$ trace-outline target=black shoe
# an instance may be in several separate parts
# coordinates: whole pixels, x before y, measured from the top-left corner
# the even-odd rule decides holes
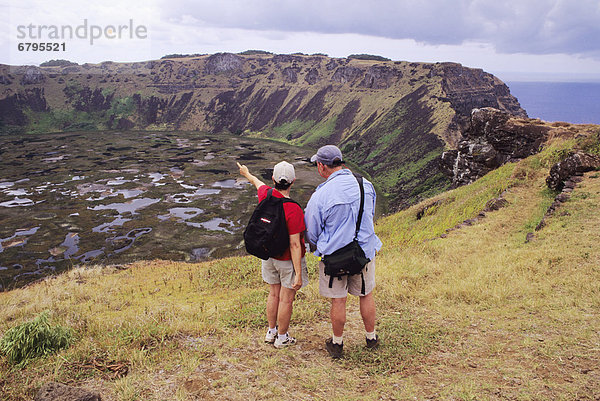
[[[330,338],[325,341],[326,348],[329,354],[332,358],[337,359],[341,358],[343,355],[343,344],[334,344],[332,338]]]
[[[379,345],[379,339],[377,335],[376,335],[375,339],[370,339],[366,338],[366,347],[369,349],[376,349]]]

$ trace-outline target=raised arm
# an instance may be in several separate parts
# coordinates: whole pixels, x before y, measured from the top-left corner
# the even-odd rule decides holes
[[[240,165],[239,162],[236,162],[238,167],[239,167],[239,173],[250,181],[250,183],[254,185],[257,189],[263,185],[266,185],[256,177],[250,173],[248,168],[244,165]]]

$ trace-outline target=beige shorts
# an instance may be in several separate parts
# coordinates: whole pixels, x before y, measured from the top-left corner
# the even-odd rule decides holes
[[[332,284],[332,288],[329,288],[330,276],[324,274],[324,263],[319,261],[319,290],[321,295],[328,298],[345,298],[349,293],[356,296],[367,295],[375,288],[375,257],[365,267],[363,270],[363,274],[365,282],[365,293],[361,294],[362,284],[362,279],[361,275],[344,276],[339,278],[334,278]]]
[[[286,288],[292,289],[295,278],[295,273],[292,262],[291,260],[281,261],[270,257],[268,260],[262,260],[262,277],[265,282],[269,284],[280,284]],[[308,284],[308,275],[305,257],[301,257],[302,284],[302,288]]]

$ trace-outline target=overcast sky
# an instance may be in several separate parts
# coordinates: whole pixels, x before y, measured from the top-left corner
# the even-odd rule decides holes
[[[0,34],[0,63],[15,65],[36,64],[51,59],[66,59],[82,63],[107,61],[138,61],[161,58],[164,54],[234,52],[257,49],[280,53],[325,53],[336,58],[358,53],[378,54],[395,60],[434,62],[451,61],[486,70],[505,80],[600,80],[600,0],[377,0],[363,1],[341,0],[143,0],[96,1],[74,0],[0,0],[2,27]],[[42,42],[65,43],[58,51],[18,51],[19,43],[38,43]]]

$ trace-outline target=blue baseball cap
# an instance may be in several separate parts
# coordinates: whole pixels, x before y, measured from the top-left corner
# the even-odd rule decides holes
[[[341,151],[337,146],[333,145],[325,145],[318,149],[317,153],[310,158],[311,163],[319,162],[328,166],[333,165],[335,161],[343,162],[343,159]]]

